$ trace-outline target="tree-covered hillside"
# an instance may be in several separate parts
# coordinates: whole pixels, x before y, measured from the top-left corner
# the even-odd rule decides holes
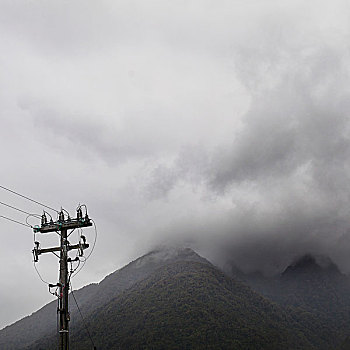
[[[190,249],[161,249],[145,255],[106,277],[101,283],[87,286],[74,292],[97,349],[186,349],[275,350],[316,350],[347,349],[350,301],[347,277],[340,273],[335,265],[321,266],[310,256],[293,263],[280,277],[270,279],[258,274],[251,276],[240,274],[240,279],[247,279],[244,283],[233,275],[229,276]],[[35,313],[0,331],[0,350],[57,350],[56,305],[54,301]],[[71,296],[70,303],[72,317],[70,325],[71,350],[93,349],[90,339]]]
[[[282,308],[262,297],[246,286],[230,278],[211,265],[192,261],[180,261],[161,267],[151,275],[94,312],[86,320],[98,349],[235,349],[239,350],[258,349],[294,349],[328,349],[334,345],[325,338],[320,338],[318,320]],[[71,339],[71,348],[79,350],[92,348],[85,329],[81,324],[73,333]],[[55,349],[55,337],[37,343],[29,349]]]
[[[99,284],[91,284],[82,288],[74,293],[81,309],[82,313],[87,316],[97,308],[102,306],[118,295],[123,291],[129,288],[139,281],[144,279],[160,267],[176,261],[200,261],[208,264],[210,263],[190,249],[178,249],[165,248],[153,251],[131,262],[122,268],[105,277]],[[0,331],[0,349],[7,350],[13,350],[22,349],[34,343],[38,340],[46,337],[56,331],[56,317],[57,301],[53,301],[31,315],[24,318],[5,328]],[[75,327],[81,323],[81,317],[78,311],[73,298],[69,295],[71,319],[70,325],[73,333]]]

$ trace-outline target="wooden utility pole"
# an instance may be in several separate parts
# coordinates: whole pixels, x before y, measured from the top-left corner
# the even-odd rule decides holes
[[[60,264],[59,289],[60,290],[59,297],[59,310],[57,310],[60,314],[60,326],[59,330],[60,336],[60,344],[59,349],[65,350],[69,350],[69,320],[68,297],[69,286],[68,279],[68,265],[67,260],[68,254],[67,233],[67,229],[61,229],[61,241]]]
[[[55,285],[49,284],[49,288],[54,287],[59,287],[59,292],[58,296],[59,304],[57,311],[59,314],[59,350],[69,350],[69,324],[70,318],[68,301],[69,287],[68,266],[68,262],[72,261],[67,254],[74,249],[78,250],[78,255],[82,257],[84,249],[88,248],[90,246],[85,241],[85,236],[80,236],[84,239],[77,244],[71,246],[67,235],[68,229],[73,229],[92,226],[91,221],[87,214],[83,218],[81,207],[79,207],[77,211],[77,218],[73,219],[64,217],[63,210],[59,214],[59,219],[55,222],[51,221],[48,223],[45,213],[42,215],[41,227],[34,227],[34,233],[42,233],[59,232],[60,238],[60,247],[47,248],[41,249],[39,242],[35,242],[35,246],[33,250],[34,261],[37,262],[40,254],[48,253],[60,252],[59,259],[59,283]]]

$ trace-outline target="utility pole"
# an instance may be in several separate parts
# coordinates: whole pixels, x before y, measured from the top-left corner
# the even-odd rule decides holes
[[[70,280],[68,268],[68,262],[79,261],[79,257],[83,256],[83,251],[90,246],[86,242],[85,236],[81,235],[80,239],[78,244],[71,245],[68,239],[68,230],[72,230],[92,226],[92,224],[86,210],[85,216],[83,216],[81,206],[79,206],[77,210],[77,217],[72,220],[68,214],[66,219],[63,210],[59,213],[58,220],[54,222],[51,218],[49,223],[44,211],[41,220],[41,226],[34,227],[34,233],[46,233],[55,232],[60,235],[60,246],[49,248],[40,248],[40,243],[36,241],[33,251],[34,262],[38,261],[40,255],[46,253],[53,253],[58,256],[55,252],[60,252],[59,259],[59,282],[55,285],[49,283],[49,290],[54,287],[58,288],[59,292],[55,294],[58,298],[59,327],[59,350],[69,350],[69,323],[70,319],[68,299]],[[75,259],[71,259],[68,254],[72,250],[78,250],[78,255]]]

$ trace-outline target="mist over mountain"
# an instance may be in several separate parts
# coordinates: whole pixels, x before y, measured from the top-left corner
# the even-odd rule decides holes
[[[0,83],[1,120],[2,184],[18,192],[56,209],[62,206],[70,212],[79,201],[87,204],[91,215],[103,233],[86,270],[73,282],[79,287],[97,281],[134,258],[145,254],[159,244],[177,244],[189,246],[221,265],[231,260],[246,274],[260,269],[269,276],[281,272],[297,257],[307,253],[328,255],[345,274],[350,272],[349,182],[350,178],[350,117],[349,17],[350,7],[348,0],[323,0],[177,1],[113,1],[109,0],[43,1],[3,0],[0,5],[2,76]],[[0,270],[0,280],[4,281],[0,299],[0,326],[6,325],[48,301],[50,297],[35,275],[31,262],[32,238],[28,228],[2,218],[1,264],[10,268]],[[1,201],[30,213],[41,214],[43,207],[2,191]],[[48,259],[38,267],[45,281],[56,282],[57,261]],[[24,223],[25,215],[3,205],[0,214]],[[33,286],[22,299],[22,285]],[[95,235],[87,231],[87,241],[91,243]],[[66,171],[57,171],[57,166],[64,167]]]
[[[325,256],[314,256],[309,253],[296,259],[281,273],[274,276],[267,276],[259,272],[247,274],[242,272],[234,266],[226,266],[226,271],[232,276],[236,276],[257,291],[266,297],[282,306],[298,308],[315,315],[321,323],[328,326],[340,338],[344,337],[349,334],[350,310],[350,281],[349,277],[341,273],[335,263],[329,258]]]
[[[335,349],[339,346],[346,346],[347,338],[350,333],[350,285],[348,277],[342,274],[331,260],[325,257],[303,256],[291,263],[282,274],[269,278],[260,273],[247,274],[232,266],[223,272],[189,248],[169,248],[163,247],[139,258],[111,274],[98,284],[92,284],[74,292],[97,349],[211,349],[274,350],[287,349],[292,350]],[[0,331],[0,348],[6,350],[53,350],[57,348],[56,317],[56,302],[52,302],[33,314],[5,328]],[[92,348],[91,340],[70,295],[71,315],[71,349],[83,350]]]
[[[304,276],[323,279],[328,277],[334,281],[342,277],[343,277],[337,266],[330,258],[323,256],[314,256],[310,254],[307,254],[297,259],[289,266],[283,271],[282,276],[283,279],[301,278],[301,276]]]
[[[79,306],[84,315],[88,315],[97,308],[107,303],[117,295],[132,286],[137,282],[144,279],[157,269],[164,265],[178,261],[197,261],[210,264],[210,263],[190,249],[163,248],[155,250],[141,257],[130,263],[123,268],[107,276],[98,284],[91,284],[84,287],[74,293],[79,302]],[[19,346],[24,347],[46,335],[52,333],[56,326],[56,315],[57,302],[53,301],[30,316],[26,317],[12,325],[6,327],[0,331],[0,348],[17,349]],[[75,323],[81,322],[81,318],[71,294],[69,297],[70,307],[70,311],[72,316],[71,326],[74,330]]]

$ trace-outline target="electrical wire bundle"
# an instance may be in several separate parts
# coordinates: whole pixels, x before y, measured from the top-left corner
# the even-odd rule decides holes
[[[87,261],[91,256],[95,248],[97,237],[97,230],[96,223],[88,218],[87,207],[84,203],[77,207],[77,217],[76,222],[83,221],[84,219],[82,208],[85,208],[85,219],[87,219],[93,223],[95,234],[94,240],[92,248],[87,257],[84,258],[83,251],[86,247],[85,243],[86,239],[82,232],[81,228],[77,228],[79,243],[76,255],[74,259],[68,257],[68,251],[64,251],[61,245],[61,254],[66,254],[67,261],[70,263],[70,269],[68,273],[68,288],[71,287],[71,293],[82,319],[83,323],[94,349],[96,349],[95,346],[80,309],[73,291],[71,281],[84,267]],[[43,215],[30,213],[7,203],[0,201],[0,204],[18,212],[27,215],[25,222],[21,222],[15,219],[2,215],[0,217],[11,222],[34,229],[34,244],[35,248],[33,249],[34,263],[34,268],[41,281],[47,285],[50,293],[58,298],[58,303],[62,296],[58,292],[62,285],[49,283],[43,279],[35,264],[38,262],[38,253],[40,244],[36,239],[36,234],[40,231],[38,226],[31,225],[28,221],[31,217],[34,217],[41,220],[42,227],[48,224],[47,215],[50,219],[49,224],[55,224],[52,215],[47,210],[43,210]],[[0,188],[11,193],[56,213],[58,216],[57,224],[65,221],[64,213],[66,213],[68,222],[71,220],[68,212],[63,208],[59,211],[47,205],[37,201],[27,196],[23,195],[4,186],[0,185]],[[76,229],[74,227],[66,237],[66,240]],[[54,251],[50,251],[59,258],[61,258]],[[54,231],[60,236],[59,230]],[[51,288],[55,288],[54,292]],[[58,326],[58,319],[57,321],[57,328]],[[73,266],[75,262],[77,264]],[[69,246],[68,239],[67,242]]]

